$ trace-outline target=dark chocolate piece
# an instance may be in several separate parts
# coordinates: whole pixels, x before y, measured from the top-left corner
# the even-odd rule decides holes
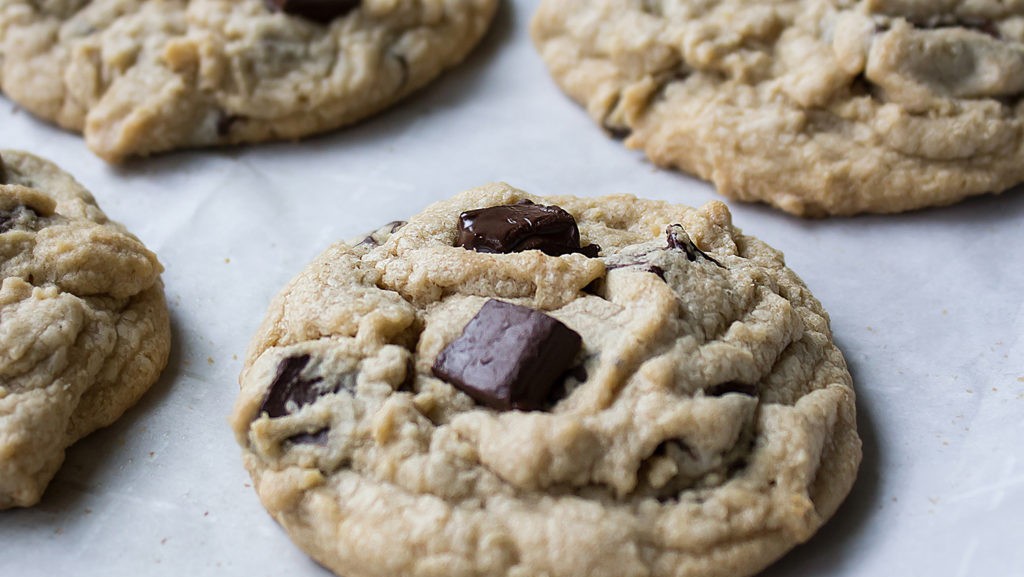
[[[549,392],[560,382],[564,373],[573,365],[582,344],[580,335],[557,320],[539,311],[493,299],[486,302],[479,312],[466,326],[461,336],[448,345],[436,359],[432,368],[434,375],[450,383],[479,403],[498,410],[535,410],[550,404]]]
[[[6,168],[2,156],[0,156],[0,185],[7,183],[7,179]]]
[[[393,234],[408,223],[405,221],[391,221],[375,231],[367,235],[357,246],[377,246],[379,245],[378,241],[374,238],[374,235],[386,228],[390,227],[389,232]]]
[[[267,413],[270,418],[275,418],[285,416],[302,407],[312,403],[322,396],[344,390],[351,392],[355,390],[354,375],[345,373],[335,383],[325,383],[322,377],[305,379],[300,375],[310,361],[310,354],[286,358],[280,363],[275,377],[260,408],[259,413]]]
[[[572,253],[580,253],[590,258],[596,257],[600,250],[599,246],[592,244],[581,248],[578,227],[573,216],[560,207],[537,205],[528,200],[512,205],[505,205],[473,210],[462,213],[459,220],[457,246],[483,253],[511,253],[529,250],[539,250],[551,256],[559,256]]]
[[[694,262],[697,260],[698,256],[710,261],[720,267],[725,268],[719,262],[702,251],[689,239],[681,225],[675,224],[667,227],[666,232],[669,249],[684,250],[689,261]]]
[[[705,392],[706,396],[719,397],[728,394],[735,393],[753,397],[759,396],[758,386],[754,385],[736,382],[726,382],[708,388]]]
[[[664,281],[665,279],[665,270],[660,266],[649,264],[648,262],[636,261],[637,262],[632,262],[617,264],[607,265],[606,268],[607,271],[625,268],[633,268],[644,272],[648,272],[656,275]]]
[[[288,14],[301,17],[325,25],[334,19],[345,15],[359,7],[361,0],[264,0],[269,8],[275,11],[282,11]]]

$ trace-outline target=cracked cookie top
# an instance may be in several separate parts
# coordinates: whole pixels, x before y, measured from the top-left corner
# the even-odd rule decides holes
[[[50,1],[0,0],[0,90],[31,112],[71,130],[83,132],[90,149],[109,161],[181,148],[300,138],[349,124],[385,108],[462,60],[486,31],[498,0],[79,0]]]
[[[63,461],[65,448],[94,430],[112,423],[152,385],[166,364],[170,342],[169,319],[159,275],[162,269],[154,254],[122,226],[108,220],[87,191],[55,165],[21,151],[0,151],[0,422],[0,509],[35,504]]]
[[[723,194],[737,199],[767,203],[802,216],[845,215],[866,212],[894,212],[952,203],[975,194],[1003,191],[1024,180],[1024,143],[1021,96],[1024,90],[1024,3],[992,0],[772,0],[549,0],[542,2],[531,27],[534,39],[557,82],[611,133],[625,138],[628,146],[643,149],[656,164],[677,167],[713,182]]]
[[[623,196],[538,198],[501,183],[471,190],[355,241],[333,245],[280,293],[251,344],[232,423],[262,502],[301,547],[338,574],[353,577],[438,574],[514,576],[749,575],[810,536],[834,511],[851,486],[860,458],[851,379],[820,305],[774,249],[734,228],[728,209],[718,201],[697,209]]]

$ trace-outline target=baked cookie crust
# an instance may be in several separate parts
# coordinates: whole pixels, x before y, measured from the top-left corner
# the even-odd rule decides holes
[[[499,0],[366,0],[350,3],[353,10],[324,23],[274,9],[262,0],[0,0],[0,91],[37,116],[84,135],[87,145],[98,155],[111,162],[175,149],[293,139],[329,131],[372,115],[423,86],[446,69],[460,62],[485,34]]]
[[[726,205],[716,201],[698,209],[624,196],[539,198],[503,184],[492,184],[433,205],[406,223],[391,223],[366,238],[331,246],[277,296],[253,341],[240,379],[241,391],[231,421],[261,502],[298,545],[331,570],[346,577],[425,576],[751,576],[810,535],[832,515],[853,484],[861,456],[851,378],[842,355],[832,342],[828,316],[778,252],[734,227]],[[559,353],[570,366],[544,406],[504,411],[485,375],[481,395],[446,381],[478,379],[472,356],[531,371],[544,351],[574,350],[561,325],[580,336],[579,353]],[[471,234],[492,235],[493,223],[470,222],[479,209],[524,205],[558,205],[575,219],[579,230],[556,242],[580,243],[577,252],[554,250],[548,237],[560,222],[526,225],[543,236],[544,248],[506,254],[465,249]],[[494,332],[512,313],[525,321]],[[518,229],[500,233],[510,238],[521,233],[524,219],[512,215]]]
[[[170,345],[169,317],[159,276],[163,267],[138,239],[104,215],[89,192],[56,165],[24,152],[0,150],[0,333],[0,509],[35,504],[62,463],[65,449],[91,432],[114,422],[156,381],[167,362]]]
[[[905,0],[544,0],[531,23],[534,41],[558,84],[609,132],[625,137],[626,146],[643,150],[656,165],[678,168],[712,182],[722,194],[738,200],[768,203],[787,212],[809,217],[895,212],[954,203],[971,195],[1005,191],[1024,180],[1024,80],[1024,6],[1021,2]]]

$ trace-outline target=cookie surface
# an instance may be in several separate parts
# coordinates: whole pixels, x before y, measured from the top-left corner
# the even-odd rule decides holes
[[[753,574],[806,538],[831,516],[853,483],[860,457],[851,380],[841,353],[832,342],[827,315],[777,251],[734,228],[726,206],[718,201],[697,209],[622,196],[587,199],[568,197],[539,198],[500,183],[475,189],[434,205],[405,223],[391,223],[360,242],[334,244],[274,299],[247,357],[232,423],[261,501],[297,544],[330,569],[345,577],[426,576],[736,576]]]
[[[657,165],[677,167],[714,183],[721,193],[739,200],[764,202],[801,216],[847,215],[866,212],[889,213],[956,202],[971,195],[1003,191],[1024,180],[1024,80],[1024,3],[989,0],[944,3],[933,0],[544,0],[532,23],[533,38],[557,83],[609,131],[626,137],[626,145],[643,150]]]
[[[35,504],[63,461],[65,448],[96,429],[111,424],[155,382],[167,361],[170,343],[169,319],[159,274],[163,270],[156,257],[122,226],[108,220],[88,191],[55,165],[26,153],[0,150],[0,358],[0,509]]]
[[[83,134],[91,150],[109,161],[181,148],[295,139],[337,128],[369,116],[419,88],[466,56],[487,30],[498,0],[375,0],[326,2],[313,0],[62,0],[54,2],[0,0],[0,91],[36,115]]]

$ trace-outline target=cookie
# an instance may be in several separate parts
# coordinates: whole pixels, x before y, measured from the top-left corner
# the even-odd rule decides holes
[[[250,346],[231,423],[261,501],[297,544],[325,566],[345,577],[483,576],[524,577],[736,576],[753,574],[808,537],[833,514],[853,482],[860,459],[852,384],[843,356],[832,342],[827,314],[776,250],[734,228],[726,205],[714,201],[699,210],[626,196],[540,198],[500,183],[466,192],[358,241],[333,245],[279,294]]]
[[[170,343],[169,318],[159,274],[163,270],[155,256],[121,225],[107,219],[89,192],[56,165],[23,152],[0,150],[0,344],[0,509],[35,504],[63,462],[65,449],[94,430],[111,424],[155,382],[167,362]]]
[[[543,0],[531,24],[534,41],[558,84],[610,133],[623,137],[627,146],[643,150],[656,165],[681,169],[712,182],[722,194],[738,200],[762,202],[801,216],[889,213],[953,203],[972,195],[1003,191],[1024,180],[1024,4],[991,0],[943,2],[932,0],[717,0]]]
[[[499,0],[161,0],[74,0],[55,2],[0,0],[0,91],[37,116],[83,134],[90,149],[108,161],[184,148],[295,139],[336,129],[376,113],[428,83],[446,69],[460,62],[484,35]]]

